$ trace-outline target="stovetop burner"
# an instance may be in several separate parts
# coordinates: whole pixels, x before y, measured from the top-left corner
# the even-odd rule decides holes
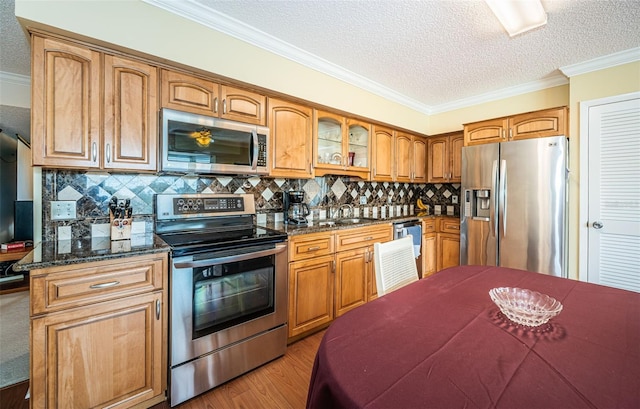
[[[254,225],[253,219],[255,215],[254,198],[249,194],[196,194],[168,195],[156,195],[156,232],[172,249],[174,256],[191,253],[273,242],[273,243],[285,241],[288,236],[284,233]]]

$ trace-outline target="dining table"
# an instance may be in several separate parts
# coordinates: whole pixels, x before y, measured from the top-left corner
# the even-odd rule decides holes
[[[459,266],[446,269],[380,297],[349,312],[333,321],[324,334],[315,358],[306,406],[311,409],[502,408],[528,409],[539,408],[614,408],[627,409],[640,408],[640,293],[564,278],[509,268],[490,266]],[[562,304],[562,311],[546,323],[533,327],[515,323],[507,318],[489,296],[489,290],[499,287],[511,287],[531,290],[553,297]]]

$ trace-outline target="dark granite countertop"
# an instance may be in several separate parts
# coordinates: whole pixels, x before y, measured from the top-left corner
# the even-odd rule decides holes
[[[15,271],[26,271],[39,268],[106,260],[153,253],[166,252],[170,251],[170,246],[154,234],[133,235],[131,240],[125,240],[111,241],[109,237],[103,237],[88,239],[49,241],[44,241],[36,245],[32,251],[14,265]]]
[[[352,224],[325,224],[326,220],[314,220],[313,224],[305,226],[286,224],[282,222],[268,222],[262,225],[265,227],[285,233],[290,236],[303,234],[307,234],[319,232],[339,230],[344,230],[378,224],[389,223],[394,223],[418,219],[433,218],[442,218],[442,217],[459,219],[459,217],[445,214],[441,215],[428,215],[417,213],[419,214],[382,218],[363,218],[360,223]]]

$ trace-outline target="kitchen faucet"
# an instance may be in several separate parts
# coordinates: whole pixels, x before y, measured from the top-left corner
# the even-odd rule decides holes
[[[353,205],[349,204],[342,204],[335,210],[332,216],[332,218],[343,217],[341,218],[347,217],[351,217],[351,215],[353,211]],[[345,210],[347,211],[345,215]]]

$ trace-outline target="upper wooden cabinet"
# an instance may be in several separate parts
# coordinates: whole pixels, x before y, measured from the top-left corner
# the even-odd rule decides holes
[[[405,182],[422,183],[426,182],[426,164],[427,146],[425,138],[418,136],[405,133],[397,132],[395,138],[395,150],[394,165],[395,169],[394,176],[394,181],[401,182]]]
[[[102,54],[89,48],[60,40],[33,35],[32,44],[32,120],[31,129],[33,164],[37,166],[86,169],[93,168],[155,171],[157,167],[157,68],[132,59]]]
[[[157,69],[147,64],[121,57],[105,55],[104,60],[104,158],[103,167],[110,169],[123,169],[156,170],[157,164],[158,136],[157,125]]]
[[[325,111],[316,110],[314,120],[314,167],[316,176],[328,174],[354,176],[366,179],[369,174],[370,138],[371,128],[370,124]]]
[[[221,84],[187,74],[162,69],[162,106],[173,109],[260,125],[266,125],[266,96],[239,88]]]
[[[427,138],[427,179],[428,183],[459,183],[461,180],[461,167],[463,140],[463,132],[454,132],[431,137]]]
[[[395,153],[395,130],[377,125],[372,126],[372,153],[371,180],[376,181],[393,181],[393,168]]]
[[[270,119],[269,123],[270,133],[270,149],[271,165],[270,177],[313,178],[312,159],[312,135],[313,121],[312,108],[279,99],[270,98]]]
[[[32,76],[31,133],[33,165],[87,168],[98,168],[100,164],[97,147],[101,140],[101,94],[100,89],[101,57],[100,53],[77,45],[38,36],[32,36]]]
[[[563,135],[568,136],[568,107],[559,107],[550,109],[542,110],[501,118],[493,119],[467,124],[464,127],[464,145],[468,146],[480,144],[500,142],[524,139]]]

